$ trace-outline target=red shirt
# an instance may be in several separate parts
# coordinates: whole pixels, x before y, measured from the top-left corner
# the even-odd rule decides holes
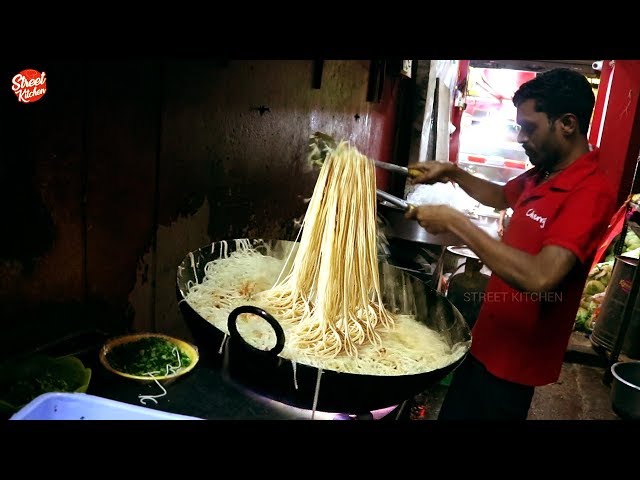
[[[537,184],[538,169],[534,168],[509,181],[504,188],[505,196],[513,214],[503,238],[505,244],[534,255],[547,245],[556,245],[572,251],[579,261],[554,292],[528,293],[512,288],[496,275],[492,275],[485,293],[483,305],[473,329],[471,352],[494,375],[505,380],[532,386],[546,385],[558,379],[588,273],[597,248],[615,211],[616,194],[605,176],[598,168],[598,148],[575,160],[569,167],[545,182]]]

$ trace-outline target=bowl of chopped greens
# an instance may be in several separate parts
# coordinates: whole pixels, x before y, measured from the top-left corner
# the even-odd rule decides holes
[[[102,365],[109,371],[122,377],[143,382],[164,381],[172,380],[189,372],[195,367],[199,359],[197,347],[183,340],[160,333],[138,333],[116,337],[108,340],[100,350],[99,359]]]
[[[0,412],[5,413],[15,412],[42,394],[50,392],[86,393],[91,377],[91,369],[85,367],[81,360],[72,356],[57,358],[42,354],[35,354],[22,358],[3,362],[0,366]]]

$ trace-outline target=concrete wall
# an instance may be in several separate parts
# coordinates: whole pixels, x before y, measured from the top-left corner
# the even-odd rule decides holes
[[[353,142],[363,153],[383,161],[394,161],[397,105],[398,96],[406,80],[395,74],[387,74],[380,103],[366,101],[370,61],[325,61],[320,89],[312,87],[314,61],[150,60],[82,62],[78,61],[7,64],[0,67],[1,78],[9,79],[26,67],[47,72],[47,94],[32,105],[18,102],[8,86],[0,92],[0,307],[0,329],[18,325],[29,332],[29,321],[63,329],[66,305],[95,305],[95,309],[81,309],[79,325],[109,311],[106,325],[136,330],[155,330],[188,336],[177,306],[175,291],[176,267],[188,252],[215,240],[240,237],[293,238],[293,219],[305,213],[303,199],[311,195],[317,174],[305,162],[308,136],[318,130]],[[50,305],[63,305],[57,318],[47,320]],[[389,177],[381,171],[377,180],[383,188]]]

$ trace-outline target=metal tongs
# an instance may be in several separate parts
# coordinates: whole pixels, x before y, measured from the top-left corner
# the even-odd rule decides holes
[[[383,191],[379,189],[376,190],[378,200],[384,201],[406,212],[408,212],[416,208],[416,206],[400,198]]]
[[[376,167],[387,170],[393,172],[402,174],[406,176],[417,177],[422,173],[418,170],[414,169],[409,169],[405,167],[390,163],[373,160]]]
[[[336,141],[330,136],[321,132],[316,132],[309,138],[309,151],[310,149],[309,160],[313,163],[322,165],[327,155],[336,148]],[[405,212],[412,210],[416,207],[402,199],[381,190],[377,189],[377,196],[379,201],[384,201],[393,206]],[[372,160],[377,167],[408,176],[415,177],[421,174],[420,170],[412,169],[394,164],[376,160]]]
[[[315,132],[309,139],[310,160],[318,165],[322,165],[328,153],[336,148],[337,142],[329,135],[319,132]],[[371,159],[376,167],[407,176],[416,177],[422,173],[419,170],[411,169],[391,163]]]

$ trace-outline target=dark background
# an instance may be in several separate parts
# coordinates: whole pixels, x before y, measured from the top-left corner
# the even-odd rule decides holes
[[[317,174],[306,162],[308,137],[317,130],[350,141],[366,155],[384,161],[407,165],[415,80],[399,75],[399,61],[341,60],[235,60],[200,58],[129,58],[122,60],[74,60],[6,61],[0,65],[0,333],[7,341],[6,355],[83,332],[102,331],[151,330],[189,337],[175,299],[176,268],[188,252],[218,240],[242,237],[291,239],[295,237],[294,219],[305,213],[304,199],[311,195]],[[19,103],[10,86],[13,76],[26,68],[46,72],[47,93],[35,103]],[[378,183],[383,188],[390,187],[388,173],[379,171]]]

